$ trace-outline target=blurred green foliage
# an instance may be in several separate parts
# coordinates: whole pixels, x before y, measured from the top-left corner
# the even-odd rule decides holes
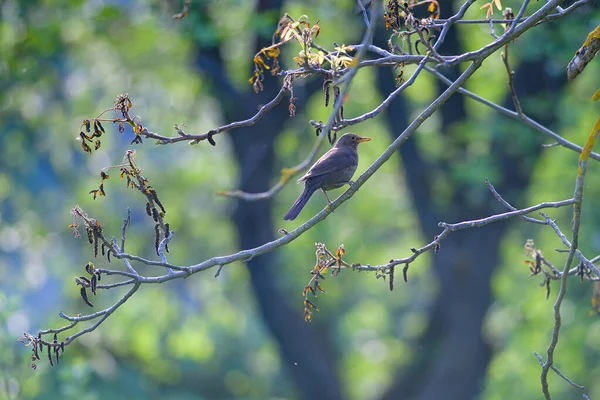
[[[216,280],[213,271],[159,286],[146,286],[96,330],[70,346],[55,369],[42,360],[35,372],[29,369],[30,353],[15,340],[22,332],[60,326],[59,310],[71,315],[90,312],[80,299],[73,279],[93,255],[86,241],[71,237],[69,209],[76,204],[101,221],[106,233],[118,235],[127,208],[131,208],[133,224],[128,234],[127,251],[149,257],[153,255],[152,223],[144,215],[144,199],[113,176],[105,185],[109,197],[93,200],[87,192],[97,186],[100,168],[119,163],[133,136],[131,131],[120,134],[110,126],[100,150],[87,157],[76,140],[80,122],[111,106],[118,93],[129,93],[134,102],[134,111],[153,132],[173,133],[172,126],[185,120],[187,132],[203,132],[222,123],[218,103],[207,94],[211,83],[192,69],[193,41],[219,45],[227,61],[227,72],[241,88],[251,74],[252,37],[270,37],[280,16],[254,12],[254,2],[222,0],[209,3],[207,15],[191,14],[181,22],[170,20],[179,4],[147,2],[29,1],[4,0],[0,5],[0,319],[0,399],[238,398],[242,399],[297,398],[296,390],[287,373],[294,365],[282,365],[277,346],[262,323],[242,263],[227,266]],[[385,390],[398,366],[409,366],[413,355],[421,349],[411,346],[427,326],[429,307],[437,284],[428,268],[428,254],[411,267],[408,285],[397,281],[394,293],[372,274],[345,272],[322,283],[328,293],[315,301],[321,310],[313,319],[317,326],[329,324],[327,340],[335,340],[342,382],[350,399],[375,399]],[[540,399],[539,366],[532,351],[544,352],[549,341],[556,284],[548,301],[537,277],[529,278],[522,247],[528,237],[558,266],[566,256],[553,251],[561,245],[551,229],[515,222],[501,244],[504,259],[493,281],[495,302],[483,328],[495,352],[483,390],[482,399]],[[170,246],[172,264],[190,264],[236,251],[236,236],[230,218],[232,201],[215,195],[216,190],[235,188],[237,173],[227,136],[220,135],[217,146],[156,146],[148,140],[135,148],[143,173],[158,191],[176,235]],[[425,244],[412,209],[399,161],[395,156],[349,202],[283,251],[280,274],[272,277],[302,312],[302,287],[309,281],[316,240],[332,249],[344,242],[348,261],[375,264],[407,255],[410,248]],[[600,322],[590,307],[591,286],[572,279],[563,309],[563,324],[556,365],[575,381],[585,385],[591,399],[600,392],[597,382]],[[514,67],[523,59],[553,56],[558,75],[589,30],[597,24],[598,14],[579,15],[534,29],[512,45]],[[555,146],[542,151],[531,186],[510,199],[516,207],[567,198],[572,194],[577,154]],[[485,135],[494,111],[468,101],[469,121],[458,126],[470,157],[457,159],[451,172],[454,179],[482,183],[481,201],[493,201],[482,185],[486,175],[494,182],[503,179],[486,158],[490,138]],[[600,63],[593,62],[585,73],[562,92],[563,104],[554,113],[560,122],[551,128],[575,143],[583,143],[598,113],[589,99],[598,83]],[[283,8],[293,16],[307,15],[321,26],[320,43],[357,43],[362,28],[361,19],[353,17],[353,2],[288,1]],[[297,164],[312,145],[307,119],[327,119],[322,96],[317,94],[288,124],[276,143],[281,168]],[[600,164],[591,162],[586,182],[581,247],[590,257],[600,252],[596,199],[600,194]],[[494,55],[468,83],[468,89],[499,103],[507,93],[506,76],[499,55]],[[375,106],[385,96],[375,90],[373,73],[365,69],[358,74],[346,106],[346,115],[357,115]],[[374,118],[356,128],[376,138],[361,150],[360,174],[390,144],[383,121]],[[431,157],[457,158],[453,151],[461,143],[447,143],[436,132],[439,121],[434,117],[423,126],[416,137]],[[434,79],[423,74],[407,92],[416,113],[435,95]],[[460,26],[461,37],[470,50],[491,41],[486,26]],[[517,147],[531,141],[532,132],[502,119],[507,134]],[[558,399],[581,398],[578,392],[551,373],[552,390]],[[282,215],[300,191],[291,184],[276,199],[275,215]],[[96,311],[115,303],[124,290],[101,291],[93,300]],[[567,232],[572,212],[567,208],[550,213]],[[453,188],[440,181],[436,201],[443,205]],[[310,216],[325,205],[317,195],[302,213]],[[544,108],[543,99],[528,99],[523,106]],[[472,6],[466,18],[482,18],[482,11]],[[163,271],[141,266],[142,274],[157,275]],[[283,50],[289,67],[295,49]],[[486,269],[485,254],[474,254]]]

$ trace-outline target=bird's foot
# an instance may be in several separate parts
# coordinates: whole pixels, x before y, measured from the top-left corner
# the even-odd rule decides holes
[[[328,203],[325,207],[326,210],[331,211],[331,213],[334,213],[334,211],[332,207],[332,203],[330,202],[328,202]]]

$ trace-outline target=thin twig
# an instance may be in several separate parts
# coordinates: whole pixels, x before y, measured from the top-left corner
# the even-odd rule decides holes
[[[131,215],[130,210],[131,209],[127,208],[127,216],[123,221],[123,223],[121,233],[121,242],[120,249],[121,251],[125,251],[126,230],[129,225],[130,225],[131,221]]]
[[[506,207],[513,211],[518,210],[510,204],[500,195],[490,181],[486,177],[485,182],[491,192],[498,201]],[[534,223],[538,224],[547,225],[546,221],[542,221],[534,218],[521,215],[520,218],[525,221]]]
[[[571,247],[571,243],[562,232],[555,222],[549,216],[544,213],[540,213],[546,220],[548,224],[555,232],[559,237],[567,249],[566,250],[562,250],[559,252],[569,252]],[[588,268],[596,274],[600,279],[600,271],[594,264],[594,262],[598,261],[595,257],[593,262],[589,260],[583,255],[578,248],[575,252],[575,256]]]
[[[514,83],[514,77],[515,73],[511,68],[509,62],[508,56],[509,50],[509,44],[507,43],[504,47],[504,51],[501,57],[505,66],[507,72],[508,78],[508,83],[511,95],[516,112],[521,119],[523,116],[523,110],[519,99],[517,95],[516,90]]]
[[[434,238],[431,242],[419,249],[411,249],[412,253],[410,256],[399,259],[394,259],[386,264],[373,266],[369,265],[364,265],[354,264],[351,268],[362,270],[369,270],[369,271],[386,269],[401,264],[410,264],[419,256],[425,252],[440,245],[441,241],[447,237],[450,233],[465,229],[478,228],[501,220],[524,215],[545,208],[556,208],[566,206],[575,202],[571,199],[555,202],[547,202],[519,210],[515,209],[509,212],[494,215],[477,220],[452,224],[441,222],[437,225],[443,229],[442,232]]]
[[[563,207],[567,205],[575,204],[575,199],[567,199],[562,201],[552,202],[545,202],[526,208],[494,215],[485,218],[474,220],[461,222],[452,224],[441,222],[437,225],[442,228],[447,228],[453,231],[462,230],[460,229],[481,227],[493,222],[517,216],[521,216],[545,208],[556,208]]]
[[[94,318],[90,318],[84,319],[84,317],[69,317],[61,313],[61,317],[70,321],[77,322],[93,319],[100,317],[96,322],[89,327],[78,332],[70,336],[65,338],[65,346],[69,344],[78,337],[90,332],[94,330],[106,319],[123,304],[139,289],[141,283],[137,281],[131,288],[120,300],[110,307],[100,312],[94,314],[95,316]]]
[[[276,184],[267,191],[258,193],[250,193],[239,190],[231,191],[222,191],[216,193],[219,195],[234,198],[242,199],[248,201],[253,201],[262,200],[274,197],[278,193],[280,192],[291,179],[309,167],[315,160],[319,150],[327,136],[325,135],[320,135],[317,139],[311,150],[304,160],[299,164],[291,168],[285,168],[282,172],[282,176]]]
[[[441,45],[444,41],[449,30],[453,24],[460,20],[464,15],[468,9],[476,0],[467,0],[460,8],[456,14],[450,18],[446,20],[440,33],[433,47],[437,51]]]
[[[137,281],[137,279],[132,279],[124,281],[123,281],[110,284],[97,285],[96,288],[99,289],[111,289],[116,287],[125,286],[131,285]]]
[[[594,0],[578,0],[571,4],[572,5],[568,7],[565,9],[560,8],[562,7],[558,7],[556,8],[560,10],[557,13],[548,15],[542,22],[547,22],[552,21],[559,18],[562,18],[574,11],[580,7],[591,2],[596,1]]]
[[[599,130],[590,133],[584,149],[581,154],[579,159],[577,176],[575,182],[575,186],[573,198],[575,202],[573,206],[575,212],[573,212],[571,241],[560,282],[560,286],[556,301],[554,305],[554,324],[552,333],[552,337],[547,350],[547,359],[542,368],[541,379],[542,391],[547,400],[551,400],[547,378],[549,370],[554,364],[554,352],[559,339],[559,335],[562,322],[560,310],[567,291],[567,281],[569,276],[568,272],[578,249],[579,232],[581,221],[581,213],[583,197],[584,182],[589,154],[600,132]],[[551,225],[564,244],[566,238],[555,223]],[[544,215],[549,224],[552,222],[548,216]]]
[[[518,20],[514,19],[482,19],[458,20],[453,22],[456,24],[486,24],[490,23],[499,24],[504,24],[513,23],[514,21],[523,22],[528,18],[522,18]],[[431,21],[431,24],[427,24],[424,26],[431,27],[442,27],[449,19],[436,19]]]
[[[490,24],[489,22],[490,28],[490,32],[491,36],[495,38],[496,39],[500,38],[499,37],[495,32],[494,24],[493,24],[491,20],[490,19]]]
[[[553,366],[550,367],[561,377],[570,384],[576,388],[584,390],[584,386],[577,384],[563,374],[558,368],[553,365]],[[538,360],[541,366],[543,366],[544,362],[542,357],[539,353],[535,352],[534,351],[534,355]]]
[[[367,11],[364,6],[362,2],[362,0],[357,0],[357,3],[362,13],[366,27],[368,28],[366,29],[370,29],[371,25],[367,14]]]
[[[170,263],[166,263],[162,261],[155,261],[127,253],[120,252],[113,254],[114,258],[121,259],[126,259],[139,262],[147,265],[154,266],[158,266],[168,268],[174,270],[187,271],[187,267],[175,265]]]
[[[254,116],[245,120],[233,122],[210,130],[210,131],[200,134],[187,134],[180,130],[180,134],[178,136],[170,137],[164,136],[150,131],[146,129],[142,130],[142,134],[149,138],[157,139],[159,144],[168,144],[183,141],[190,141],[190,144],[196,144],[201,141],[206,140],[214,135],[233,129],[251,126],[255,124],[270,110],[279,104],[284,97],[288,89],[284,84],[277,95],[268,103],[262,106]]]
[[[387,98],[371,111],[357,117],[340,121],[336,127],[337,129],[341,129],[345,127],[363,122],[376,116],[388,107],[391,102],[402,92],[407,88],[412,85],[420,73],[424,68],[429,59],[427,55],[420,63],[415,71],[409,79],[405,81],[402,85],[389,94]]]
[[[438,67],[446,67],[453,66],[466,61],[471,61],[479,59],[486,58],[505,44],[517,38],[526,31],[548,16],[563,0],[551,0],[524,21],[516,26],[513,30],[507,31],[498,39],[480,49],[449,58],[445,62],[438,64]]]
[[[524,0],[522,5],[516,17],[515,17],[513,22],[512,22],[508,31],[511,32],[516,28],[518,21],[520,21],[530,1],[531,0]]]

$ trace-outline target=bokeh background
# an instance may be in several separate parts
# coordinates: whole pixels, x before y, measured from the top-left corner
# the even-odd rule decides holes
[[[129,93],[142,123],[152,131],[174,135],[173,125],[186,122],[186,132],[203,132],[224,123],[249,117],[278,91],[281,79],[266,75],[264,92],[256,96],[248,83],[255,51],[269,42],[281,15],[305,16],[322,27],[318,42],[323,45],[359,43],[365,27],[354,1],[192,0],[190,14],[180,22],[172,19],[184,2],[139,0],[105,1],[2,0],[0,12],[0,398],[7,399],[503,399],[540,399],[539,365],[532,352],[544,353],[550,338],[555,282],[548,301],[540,277],[530,277],[522,247],[529,237],[558,266],[565,256],[553,250],[562,246],[550,228],[514,220],[451,234],[437,255],[425,254],[410,267],[408,284],[397,277],[394,292],[374,274],[345,271],[322,282],[327,293],[314,300],[320,309],[309,325],[303,321],[302,288],[309,282],[317,240],[332,249],[344,243],[348,262],[380,264],[409,254],[441,232],[436,223],[478,218],[503,210],[484,185],[487,176],[508,201],[518,207],[570,197],[574,186],[577,153],[559,147],[541,148],[549,139],[458,94],[420,128],[411,140],[346,204],[290,245],[244,264],[230,264],[214,279],[215,270],[159,285],[143,287],[99,328],[68,347],[58,366],[52,368],[42,359],[36,371],[30,370],[30,351],[15,340],[23,333],[64,325],[57,312],[88,313],[73,279],[92,258],[91,247],[70,232],[70,209],[77,204],[102,222],[106,233],[118,235],[128,206],[133,214],[126,250],[153,258],[153,223],[145,216],[143,198],[114,177],[104,184],[109,196],[93,200],[88,191],[97,187],[101,167],[119,164],[134,135],[129,129],[122,135],[109,125],[100,150],[87,156],[76,139],[81,121],[111,106],[118,93]],[[220,190],[264,191],[279,180],[280,169],[298,164],[312,147],[316,136],[308,121],[327,119],[320,79],[295,80],[297,115],[290,119],[285,101],[255,126],[216,136],[217,144],[156,146],[150,139],[134,147],[144,174],[158,191],[176,236],[170,245],[170,262],[186,265],[271,241],[279,228],[292,229],[325,206],[323,196],[314,196],[295,223],[281,219],[302,188],[291,183],[272,200],[245,202],[214,195]],[[536,27],[511,45],[511,60],[524,109],[530,116],[580,145],[598,116],[598,107],[589,100],[599,83],[600,63],[594,61],[577,81],[566,83],[564,68],[589,31],[600,22],[595,1],[562,20]],[[563,326],[555,364],[595,398],[599,391],[600,320],[591,307],[592,285],[572,278],[563,308]],[[374,140],[361,146],[359,172],[365,170],[404,128],[445,86],[425,72],[385,113],[352,129]],[[393,70],[363,67],[357,75],[345,107],[345,116],[356,116],[373,108],[395,87]],[[600,193],[600,165],[592,161],[586,180],[581,248],[590,258],[600,252],[598,197]],[[466,86],[489,100],[511,106],[506,73],[499,54],[492,55]],[[489,26],[462,25],[451,30],[441,53],[457,54],[490,43]],[[551,392],[559,399],[579,399],[582,393],[550,373]],[[102,291],[92,299],[97,311],[114,303],[126,289]],[[550,211],[565,232],[569,232],[570,208]],[[291,67],[299,49],[290,44],[282,53],[283,66]],[[451,15],[461,2],[443,1],[442,18]],[[467,12],[467,18],[484,18],[478,2]],[[163,270],[137,265],[141,273],[158,276]],[[385,48],[386,32],[379,30],[376,41]],[[455,78],[462,67],[441,71]],[[502,5],[518,9],[520,2],[505,0]],[[544,3],[531,3],[531,12]],[[407,65],[405,77],[415,69]]]

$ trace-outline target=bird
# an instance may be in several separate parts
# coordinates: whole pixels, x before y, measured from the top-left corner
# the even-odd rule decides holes
[[[316,190],[321,189],[325,195],[329,205],[331,202],[327,195],[326,191],[338,188],[349,183],[357,168],[358,164],[358,153],[357,148],[360,143],[370,141],[372,138],[362,137],[353,133],[345,133],[337,142],[334,147],[324,154],[308,171],[305,175],[298,179],[298,183],[304,181],[305,185],[302,193],[284,216],[284,220],[294,220],[298,215],[312,195]]]

